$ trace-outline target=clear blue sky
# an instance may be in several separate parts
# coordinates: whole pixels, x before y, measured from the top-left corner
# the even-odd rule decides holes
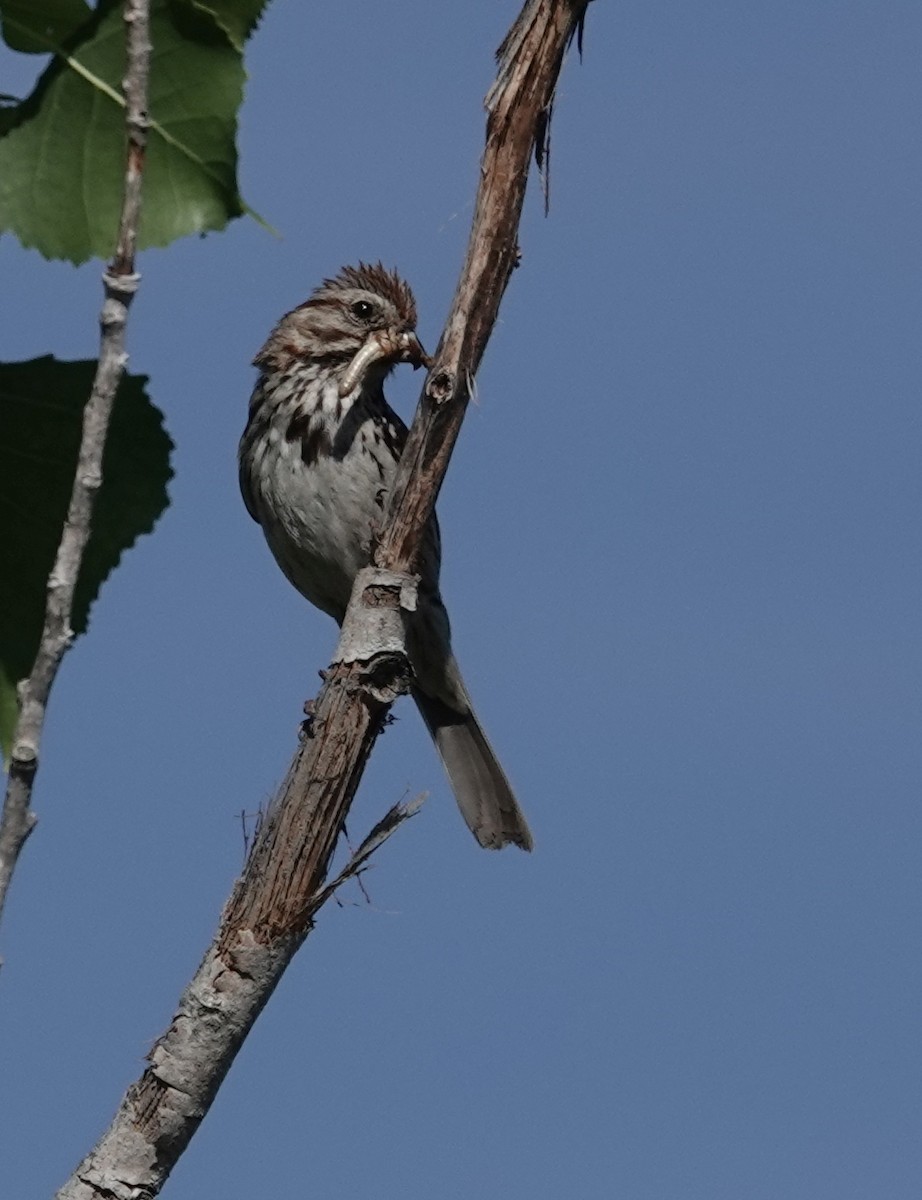
[[[583,66],[571,55],[557,99],[550,220],[533,186],[522,228],[522,252],[440,504],[457,648],[484,721],[519,790],[537,838],[535,855],[481,853],[463,827],[416,713],[407,705],[376,751],[349,826],[356,839],[399,797],[431,789],[425,811],[384,850],[368,880],[372,903],[329,907],[267,1009],[165,1193],[172,1200],[259,1200],[272,1196],[537,1200],[917,1200],[921,1178],[919,1004],[922,598],[920,432],[922,10],[917,3],[778,0],[771,4],[625,0],[591,5]],[[45,1198],[101,1133],[208,943],[243,854],[238,813],[264,802],[287,766],[301,710],[334,646],[333,624],[307,607],[280,576],[237,495],[235,451],[254,374],[248,363],[276,318],[343,262],[379,257],[402,270],[417,290],[424,342],[437,340],[467,235],[493,56],[515,4],[272,5],[247,54],[251,77],[240,137],[243,192],[285,235],[279,242],[251,223],[142,256],[143,284],[130,319],[131,368],[146,373],[177,445],[171,509],[109,582],[55,689],[36,801],[41,820],[20,865],[2,934],[0,1061],[4,1195]],[[100,268],[48,264],[3,239],[5,357],[95,355]],[[420,379],[405,371],[392,381],[391,397],[409,417]]]

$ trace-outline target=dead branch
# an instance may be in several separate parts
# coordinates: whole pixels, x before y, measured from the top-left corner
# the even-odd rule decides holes
[[[18,684],[19,716],[14,733],[3,812],[0,821],[0,916],[20,853],[37,820],[30,804],[39,761],[39,748],[50,692],[63,658],[72,641],[71,617],[75,589],[89,536],[95,501],[102,482],[102,464],[109,423],[117,389],[126,365],[125,333],[129,308],[141,278],[135,271],[135,248],[141,208],[141,188],[148,128],[147,102],[150,49],[147,0],[125,0],[127,67],[124,85],[126,105],[127,157],[122,207],[115,256],[103,275],[104,301],[100,316],[100,351],[94,383],[83,414],[81,441],[67,516],[48,583],[44,624],[37,656],[29,677]]]
[[[169,1028],[153,1047],[146,1070],[127,1092],[109,1130],[58,1194],[58,1200],[125,1200],[156,1195],[203,1118],[246,1035],[310,928],[319,903],[331,892],[324,885],[331,858],[369,754],[392,703],[409,683],[400,609],[416,603],[412,570],[423,529],[433,508],[465,411],[471,384],[496,319],[502,295],[518,259],[517,232],[535,138],[542,136],[566,47],[582,23],[589,0],[528,0],[500,49],[498,77],[488,97],[486,143],[468,253],[449,316],[411,430],[372,567],[358,576],[335,658],[313,710],[311,722],[223,912],[216,937],[180,1002]]]

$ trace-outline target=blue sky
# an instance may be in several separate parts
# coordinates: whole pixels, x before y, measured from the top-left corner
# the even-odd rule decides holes
[[[480,852],[462,825],[418,717],[407,703],[377,748],[349,824],[355,841],[395,799],[429,788],[426,809],[384,849],[361,895],[329,907],[269,1005],[164,1194],[176,1200],[288,1195],[599,1200],[915,1200],[920,1180],[919,926],[922,673],[920,517],[920,8],[912,3],[623,3],[590,6],[584,62],[567,61],[554,118],[550,219],[533,185],[522,228],[523,265],[513,278],[439,505],[445,548],[444,587],[468,684],[533,824],[535,854]],[[347,4],[317,8],[279,0],[252,41],[240,140],[243,193],[285,236],[277,242],[252,223],[141,256],[142,284],[130,321],[131,369],[146,373],[177,445],[171,509],[108,583],[54,693],[36,799],[41,822],[23,856],[3,927],[1,1095],[5,1189],[21,1200],[49,1195],[102,1131],[204,951],[243,855],[239,814],[265,801],[286,769],[303,703],[333,651],[335,629],[281,578],[237,494],[235,454],[254,374],[249,362],[277,317],[341,264],[371,257],[399,267],[416,289],[423,342],[435,344],[464,252],[482,138],[481,100],[514,5]],[[6,358],[94,356],[100,268],[48,264],[3,239]],[[420,378],[404,371],[391,380],[391,400],[410,417]]]

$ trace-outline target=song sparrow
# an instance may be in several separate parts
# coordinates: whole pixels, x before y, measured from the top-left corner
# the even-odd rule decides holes
[[[416,334],[416,305],[408,284],[379,264],[348,267],[316,289],[309,299],[281,319],[254,361],[261,373],[253,394],[239,452],[241,490],[249,513],[261,526],[272,553],[290,582],[312,603],[342,623],[356,573],[368,563],[373,529],[379,520],[408,431],[384,398],[383,381],[397,363],[424,364],[427,360]],[[498,848],[510,842],[531,850],[532,837],[509,783],[477,719],[450,646],[450,622],[439,592],[440,542],[436,518],[431,519],[420,555],[418,608],[408,628],[408,653],[414,673],[413,695],[443,761],[463,817],[482,847]]]

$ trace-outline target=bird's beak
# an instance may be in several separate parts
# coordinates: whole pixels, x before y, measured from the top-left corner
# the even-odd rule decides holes
[[[429,366],[431,361],[425,352],[415,332],[388,330],[379,330],[370,334],[346,368],[339,385],[339,395],[344,398],[360,383],[370,366],[382,360],[392,363],[410,363],[415,369],[421,366]]]

